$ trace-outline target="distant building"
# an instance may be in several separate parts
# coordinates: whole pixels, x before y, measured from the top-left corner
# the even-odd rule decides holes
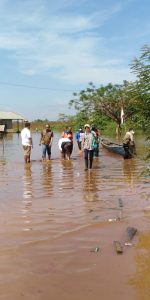
[[[26,120],[22,115],[12,112],[8,112],[0,111],[0,129],[4,128],[3,129],[3,131],[6,132],[12,132],[13,130],[13,121],[16,121],[17,125],[17,130],[19,133],[19,124],[21,121],[23,126],[23,122]]]

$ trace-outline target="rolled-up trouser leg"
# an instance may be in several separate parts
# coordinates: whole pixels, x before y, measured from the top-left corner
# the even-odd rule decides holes
[[[30,162],[31,148],[31,146],[27,145],[23,145],[24,155],[24,159],[25,163],[26,163]]]

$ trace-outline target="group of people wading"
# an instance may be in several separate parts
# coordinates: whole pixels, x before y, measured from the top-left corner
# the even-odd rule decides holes
[[[85,170],[91,169],[93,162],[93,157],[98,157],[99,155],[100,132],[94,127],[91,128],[89,124],[85,124],[84,129],[80,128],[79,129],[75,136],[76,141],[80,152],[84,152]],[[58,146],[61,153],[62,159],[70,160],[73,149],[73,135],[72,128],[68,127],[62,134],[58,142]],[[54,134],[49,125],[45,125],[45,127],[41,133],[39,145],[42,146],[42,160],[46,160],[46,154],[49,160],[51,159],[51,149],[53,141]],[[31,150],[33,147],[33,143],[31,135],[30,126],[30,122],[25,122],[24,128],[21,132],[22,143],[24,152],[24,159],[25,163],[29,163],[30,161]]]
[[[84,132],[82,128],[79,128],[75,136],[76,141],[80,152],[84,152],[85,170],[92,169],[93,162],[93,158],[99,156],[99,152],[100,132],[96,127],[92,127],[88,124],[84,124]],[[58,142],[58,146],[61,153],[62,159],[70,160],[73,149],[73,135],[72,128],[68,127],[62,134]],[[51,159],[51,149],[53,141],[54,134],[49,125],[47,124],[41,133],[39,145],[42,146],[42,160],[46,160],[46,154],[49,160]],[[24,159],[25,163],[29,163],[30,161],[31,150],[33,147],[32,136],[31,138],[30,123],[26,121],[24,128],[21,132],[22,143],[24,152]],[[124,159],[132,158],[135,153],[134,132],[131,127],[125,135],[123,141],[123,146],[125,153]]]

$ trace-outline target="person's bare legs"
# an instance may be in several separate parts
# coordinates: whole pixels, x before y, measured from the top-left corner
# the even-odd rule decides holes
[[[27,156],[27,162],[30,163],[30,156],[31,155]]]
[[[71,158],[70,154],[68,152],[66,155],[67,160],[70,160]]]
[[[62,150],[61,155],[62,159],[65,159],[65,152],[63,151]]]
[[[24,155],[24,162],[26,163],[30,163],[30,156],[26,155]]]
[[[24,162],[27,163],[28,161],[28,156],[26,155],[24,155]]]

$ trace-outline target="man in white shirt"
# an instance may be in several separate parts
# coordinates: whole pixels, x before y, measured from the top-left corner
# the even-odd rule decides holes
[[[33,148],[32,141],[31,133],[30,128],[30,123],[27,121],[26,120],[24,127],[25,128],[21,131],[22,147],[23,145],[24,155],[24,161],[25,163],[29,163],[30,162],[31,148]]]
[[[123,146],[125,153],[124,159],[125,157],[125,159],[132,158],[136,151],[135,150],[134,134],[134,132],[132,128],[130,128],[128,132],[127,131],[123,139]]]

